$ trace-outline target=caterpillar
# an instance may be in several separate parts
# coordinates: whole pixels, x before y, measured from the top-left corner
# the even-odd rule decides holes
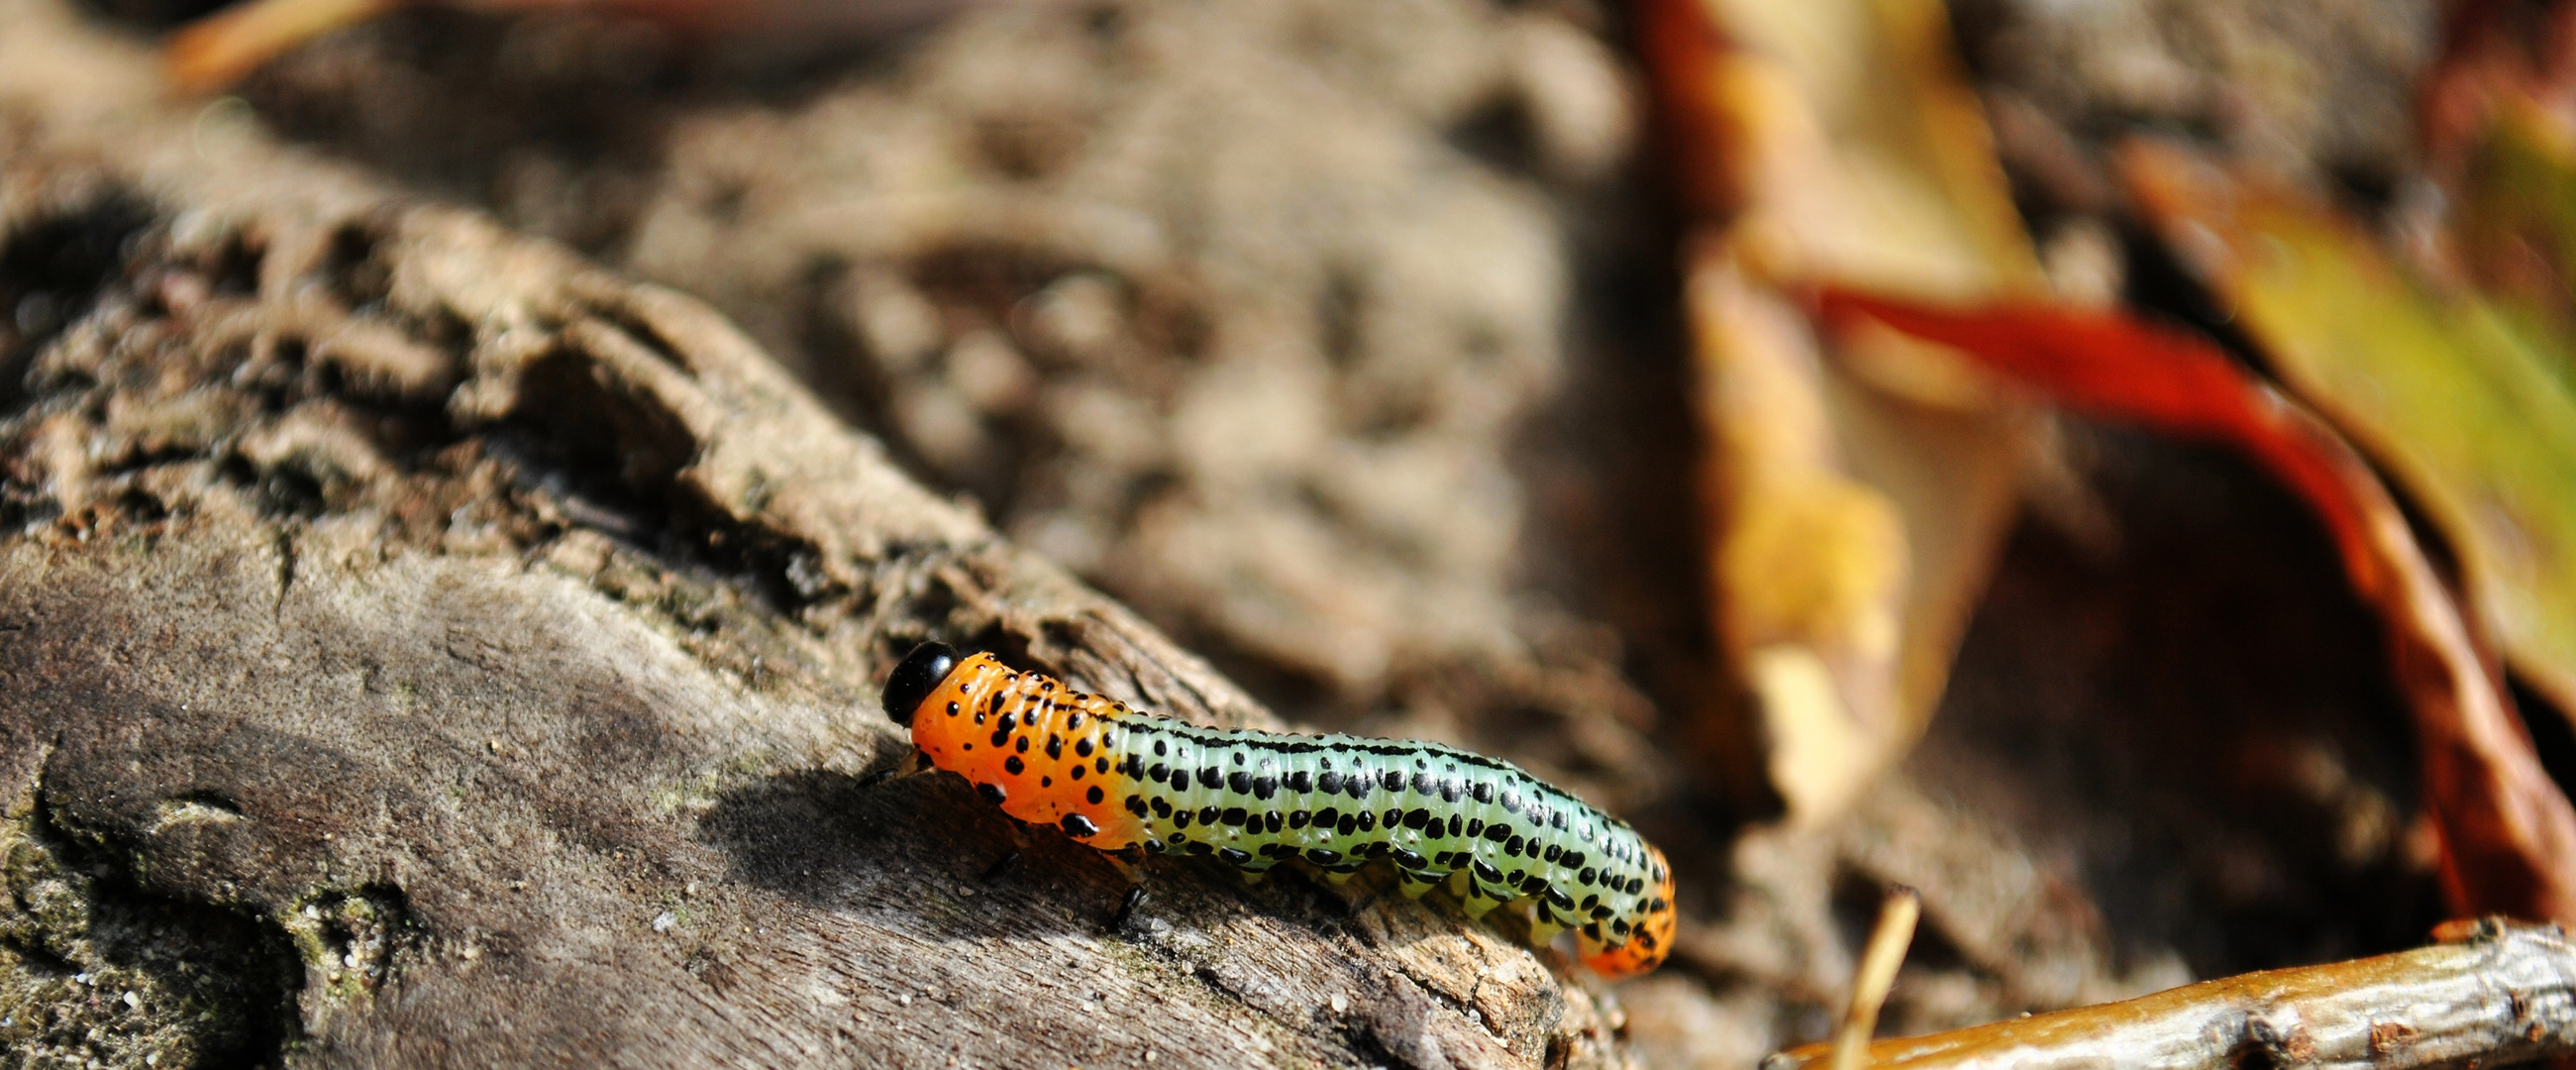
[[[1113,699],[1077,692],[1040,673],[1013,671],[988,652],[962,658],[949,646],[931,642],[916,649],[888,676],[882,706],[933,767],[964,775],[984,798],[1021,822],[1050,825],[1102,851],[1138,846],[1161,853],[1211,856],[1255,875],[1294,858],[1341,880],[1375,860],[1391,861],[1411,897],[1443,883],[1474,919],[1507,904],[1525,907],[1536,943],[1573,928],[1584,964],[1607,977],[1651,971],[1668,953],[1675,922],[1671,871],[1662,854],[1628,826],[1507,763],[1435,743],[1210,729],[1136,711]]]

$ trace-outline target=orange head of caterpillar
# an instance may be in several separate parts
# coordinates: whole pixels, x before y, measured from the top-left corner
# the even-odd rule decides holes
[[[989,652],[961,658],[954,649],[931,642],[916,649],[889,675],[881,700],[889,718],[910,728],[915,749],[934,767],[965,778],[986,799],[1020,822],[1056,826],[1077,840],[1106,851],[1133,845],[1143,838],[1141,798],[1135,794],[1118,750],[1116,722],[1129,712],[1112,700],[1075,691],[1042,674],[1013,672]]]
[[[889,676],[882,694],[883,711],[897,724],[911,727],[917,709],[947,677],[959,660],[957,652],[947,645],[928,641],[917,647]]]
[[[1614,948],[1601,949],[1587,938],[1581,942],[1585,965],[1604,978],[1616,979],[1645,973],[1657,967],[1670,952],[1677,919],[1672,871],[1660,850],[1648,845],[1647,852],[1654,882],[1625,942]]]

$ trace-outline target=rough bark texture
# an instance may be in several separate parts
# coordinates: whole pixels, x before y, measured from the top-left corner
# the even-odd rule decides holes
[[[1052,832],[1019,833],[950,777],[876,778],[905,765],[909,744],[873,707],[874,682],[912,642],[935,635],[994,648],[1103,692],[1206,723],[1267,723],[1260,705],[1127,612],[994,535],[973,512],[916,487],[711,310],[265,142],[222,109],[163,106],[140,47],[91,34],[48,0],[0,0],[0,464],[0,839],[9,894],[0,907],[0,1044],[26,1062],[415,1065],[1218,1065],[1615,1066],[1614,1010],[1498,934],[1396,896],[1278,879],[1259,887],[1173,861],[1139,867],[1149,899],[1122,913],[1127,876]]]

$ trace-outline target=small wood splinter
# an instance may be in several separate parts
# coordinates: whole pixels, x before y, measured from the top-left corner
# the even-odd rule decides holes
[[[2576,947],[2560,927],[2489,920],[2447,923],[2433,933],[2438,943],[2415,950],[2332,964],[2258,972],[2181,987],[2137,999],[2038,1015],[1922,1037],[1879,1041],[1845,1055],[1842,1043],[1805,1045],[1764,1059],[1763,1070],[1864,1066],[1908,1070],[2050,1070],[2112,1066],[2164,1070],[2228,1070],[2255,1065],[2405,1068],[2494,1065],[2576,1056]],[[1874,937],[1854,994],[1857,1011],[1880,940]]]
[[[1920,917],[1921,896],[1911,887],[1899,886],[1889,892],[1856,971],[1852,991],[1830,1061],[1831,1070],[1860,1070],[1868,1064],[1870,1045],[1880,1013],[1910,944]]]

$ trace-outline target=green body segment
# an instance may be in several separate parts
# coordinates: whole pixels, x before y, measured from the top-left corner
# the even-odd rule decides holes
[[[1301,736],[1205,729],[1155,717],[1130,717],[1120,745],[1132,812],[1145,827],[1147,844],[1163,852],[1213,855],[1253,873],[1295,857],[1330,872],[1349,873],[1380,858],[1393,863],[1411,894],[1445,882],[1473,916],[1526,897],[1541,935],[1572,927],[1596,943],[1625,943],[1632,920],[1661,905],[1662,863],[1634,830],[1507,763],[1439,745],[1344,736]]]

